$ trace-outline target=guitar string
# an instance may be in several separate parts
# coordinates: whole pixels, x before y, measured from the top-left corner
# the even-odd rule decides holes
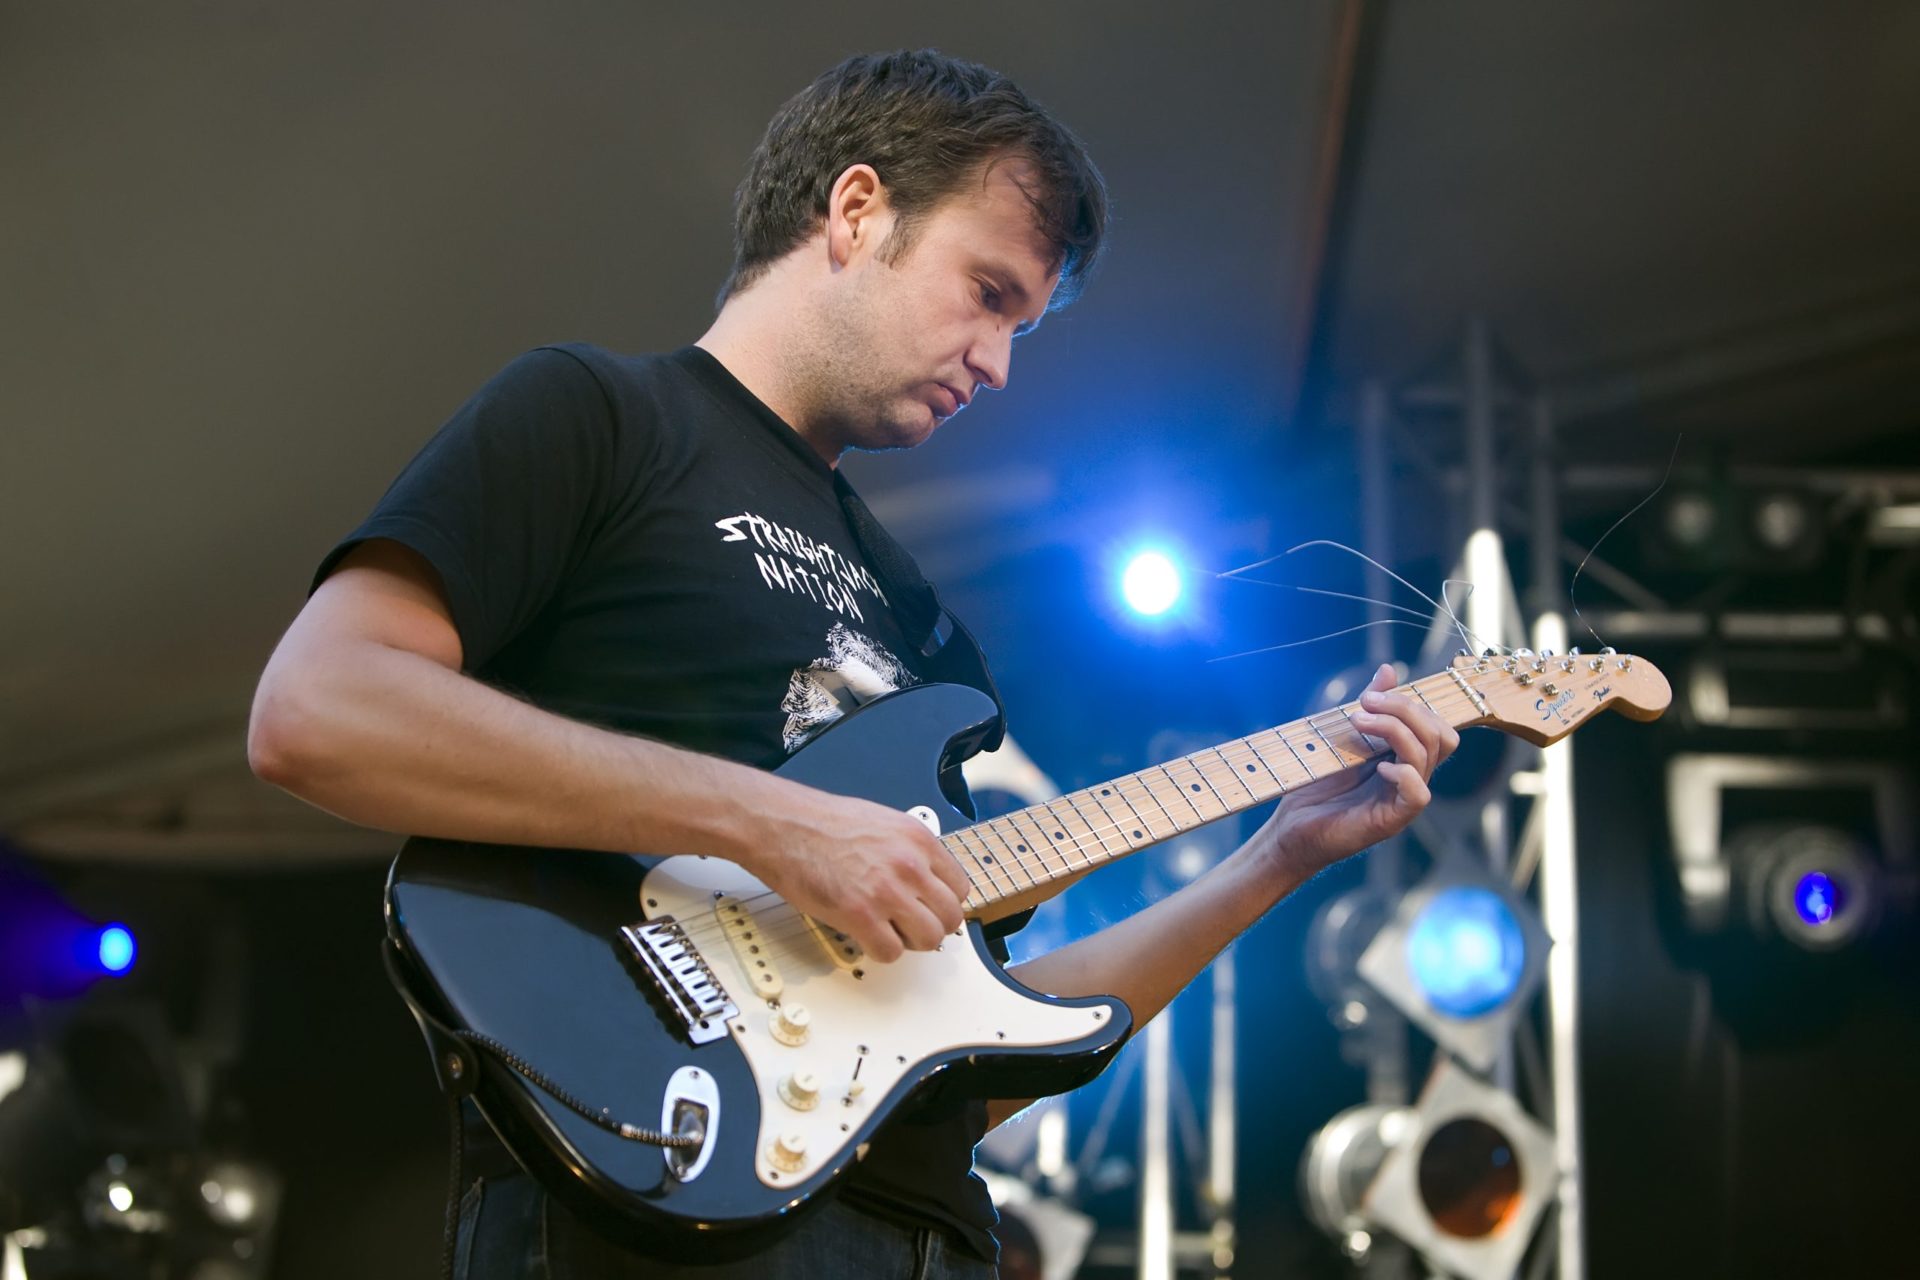
[[[1220,813],[1208,814],[1181,791],[1183,802],[1194,808],[1196,821],[1185,823],[1174,815],[1178,812],[1156,794],[1151,786],[1137,778],[1130,783],[1119,780],[1099,789],[1109,796],[1117,796],[1133,814],[1133,821],[1113,821],[1114,815],[1092,787],[1025,810],[1031,827],[1054,826],[1060,829],[1061,838],[1040,843],[1011,821],[1020,814],[1010,814],[957,829],[942,840],[962,867],[970,886],[969,897],[981,896],[984,902],[1015,895],[1099,864],[1087,853],[1090,846],[1105,854],[1113,854],[1104,838],[1131,828],[1152,831],[1156,824],[1147,815],[1157,811],[1163,820],[1173,824],[1173,831],[1148,837],[1135,836],[1127,842],[1130,850],[1137,839],[1141,846],[1163,840],[1228,813],[1275,797],[1257,797],[1235,770],[1236,784],[1248,793],[1248,802],[1229,801],[1211,776],[1190,757],[1183,761],[1173,761],[1146,772],[1163,771],[1186,763],[1202,780],[1189,785],[1189,790],[1205,796],[1199,789],[1203,782],[1221,806]],[[1385,753],[1355,727],[1342,707],[1302,721],[1339,753],[1327,734],[1349,735],[1367,745],[1364,753],[1356,749],[1358,742],[1346,748],[1338,767],[1319,776],[1345,771]],[[1313,779],[1309,769],[1305,779],[1296,778],[1292,784],[1283,781],[1248,738],[1207,749],[1231,766],[1242,766],[1250,772],[1256,764],[1285,790]],[[1009,834],[1016,843],[1005,843],[1006,857],[970,847],[962,837],[971,831],[977,843],[990,849],[985,832],[1005,842]],[[685,930],[698,940],[727,932],[725,924],[718,922]],[[1088,800],[1106,822],[1089,820],[1075,799]],[[779,896],[771,891],[735,901],[745,906]],[[1075,817],[1071,822],[1046,806],[1064,802]],[[1077,833],[1068,839],[1064,829],[1077,825],[1085,829],[1085,835]],[[1337,712],[1345,723],[1319,724],[1320,719],[1330,720]],[[1012,893],[1002,894],[1002,881],[1012,885]],[[1169,772],[1164,785],[1178,787]],[[809,919],[795,909],[792,913],[804,923]],[[965,870],[970,861],[979,878]],[[1023,886],[1017,873],[1024,873],[1027,884]],[[770,940],[778,941],[783,935],[775,933]],[[989,894],[981,893],[983,879]],[[1052,820],[1043,824],[1038,820],[1043,816]],[[1289,751],[1302,760],[1296,748]],[[1001,831],[995,824],[1000,824],[1010,831]],[[1279,736],[1278,730],[1264,731]]]
[[[957,829],[942,840],[943,845],[959,846],[957,850],[949,846],[966,875],[966,861],[972,861],[983,879],[987,880],[992,896],[985,897],[981,905],[1041,887],[1063,877],[1100,865],[1087,851],[1090,844],[1106,856],[1115,853],[1102,838],[1132,827],[1134,823],[1122,822],[1097,826],[1078,813],[1078,806],[1071,803],[1071,796],[1063,796],[1046,803],[1051,806],[1068,799],[1070,808],[1075,810],[1079,825],[1086,828],[1086,835],[1049,841],[1025,858],[1019,856],[1016,846],[1008,845],[1012,868],[1025,874],[1028,884],[1021,886],[1017,877],[1005,869],[1008,864],[993,854],[994,866],[1002,868],[1000,878],[1014,885],[1012,893],[1002,894],[1000,885],[994,875],[982,861],[979,853],[968,847],[960,837],[971,831],[984,843],[984,838],[978,834],[984,829],[992,829],[996,823],[1009,827],[1015,840],[1024,840],[1031,844],[1032,837],[1023,835],[1011,820],[1023,814],[1030,815],[1030,822],[1036,829],[1042,825],[1037,820],[1035,809],[1047,809],[1046,805],[1032,806],[1025,810]],[[1248,804],[1232,804],[1219,794],[1218,788],[1205,771],[1189,757],[1141,772],[1147,773],[1164,770],[1182,763],[1188,764],[1215,795],[1215,800],[1222,805],[1221,813],[1208,815],[1182,792],[1182,797],[1195,811],[1196,822],[1184,824],[1153,791],[1150,785],[1137,780],[1131,793],[1125,783],[1118,780],[1106,790],[1115,791],[1140,820],[1140,825],[1151,831],[1153,824],[1141,815],[1141,807],[1132,802],[1137,799],[1144,802],[1149,812],[1156,810],[1166,819],[1173,823],[1173,830],[1164,835],[1155,835],[1150,839],[1142,839],[1142,846],[1164,840],[1241,808],[1249,807],[1275,797],[1255,798]],[[1257,763],[1287,790],[1311,781],[1314,777],[1298,750],[1287,744],[1307,775],[1305,780],[1296,780],[1291,786],[1283,781],[1257,749],[1252,746],[1251,738],[1263,735],[1253,735],[1248,738],[1207,749],[1219,755],[1224,762],[1245,766]],[[1329,748],[1335,745],[1324,736],[1329,731],[1316,722],[1339,712],[1348,723],[1344,726],[1335,723],[1330,731],[1334,733],[1349,733],[1369,745],[1366,755],[1349,748],[1347,754],[1355,757],[1350,763],[1343,758],[1338,768],[1316,776],[1326,776],[1357,767],[1386,753],[1373,748],[1372,743],[1351,724],[1343,706],[1294,723],[1306,725],[1328,742]],[[811,930],[810,918],[780,899],[778,894],[770,891],[734,901],[745,907],[771,898],[776,901],[775,913],[779,906],[787,906],[792,916],[801,922],[801,928],[785,934],[774,934],[765,941],[780,941]],[[683,926],[683,930],[697,942],[726,934],[726,926],[717,920],[713,923],[696,926]],[[1089,799],[1107,818],[1112,816],[1093,793],[1092,787],[1070,795]],[[771,913],[756,912],[756,919],[764,936],[768,917],[784,924],[784,917]],[[1445,687],[1452,692],[1446,697],[1455,702],[1470,701],[1450,680]],[[1049,811],[1045,814],[1055,820],[1052,824],[1064,829],[1075,824],[1061,821],[1059,814]],[[980,883],[969,873],[970,897],[980,893]],[[1054,851],[1060,865],[1055,866],[1047,859],[1047,851]],[[1280,738],[1285,743],[1285,736],[1277,729],[1263,732]],[[1004,841],[1007,834],[996,829],[991,833]],[[1252,790],[1239,781],[1237,772],[1235,780],[1253,796]],[[1199,783],[1193,783],[1188,786],[1198,794]],[[1080,859],[1077,866],[1071,859],[1076,856]],[[1173,779],[1169,773],[1166,780],[1171,784]],[[1128,851],[1135,847],[1129,844]],[[1281,728],[1294,728],[1290,725]]]
[[[979,855],[967,847],[959,837],[968,832],[977,833],[998,823],[1012,827],[1012,835],[1032,845],[1031,837],[1023,837],[1010,820],[1068,799],[1063,795],[1043,804],[957,829],[942,839],[943,845],[959,845],[958,851],[949,846],[949,852],[955,854],[970,885],[969,898],[980,892],[980,886],[973,876],[966,874],[966,863],[959,855],[964,854],[988,882],[993,895],[983,898],[981,905],[1042,887],[1064,877],[1102,865],[1087,853],[1089,845],[1110,857],[1116,852],[1108,847],[1102,837],[1132,828],[1135,824],[1126,822],[1097,826],[1080,816],[1078,824],[1086,828],[1086,836],[1075,835],[1068,839],[1050,841],[1038,852],[1029,849],[1029,857],[1021,858],[1012,845],[1008,846],[1012,864],[1018,870],[1025,873],[1028,884],[1023,887],[1012,873],[1003,872],[1002,877],[1014,886],[1012,892],[1003,894],[992,873],[980,862]],[[1136,789],[1129,795],[1121,781],[1117,779],[1110,789],[1116,789],[1120,797],[1140,817],[1140,808],[1131,801],[1142,798],[1150,811],[1157,811],[1173,823],[1173,831],[1144,840],[1139,847],[1162,841],[1228,814],[1277,797],[1271,796],[1236,805],[1227,802],[1206,772],[1192,762],[1191,756],[1139,772],[1144,773],[1162,771],[1185,762],[1194,769],[1222,807],[1221,813],[1210,815],[1202,812],[1200,806],[1194,806],[1196,821],[1183,824],[1145,782],[1136,782]],[[1251,746],[1252,738],[1270,734],[1286,741],[1280,729],[1292,729],[1297,723],[1306,725],[1324,738],[1326,731],[1316,723],[1317,719],[1331,716],[1337,712],[1350,723],[1331,727],[1333,733],[1349,733],[1363,741],[1368,741],[1367,737],[1352,726],[1343,706],[1270,730],[1194,754],[1203,755],[1210,751],[1220,755],[1223,760],[1236,765],[1259,764],[1279,782],[1279,776],[1258,750]],[[777,942],[811,932],[811,918],[785,902],[776,892],[769,891],[744,898],[731,899],[746,907],[772,898],[778,904],[770,911],[755,911],[755,917],[764,942]],[[1316,775],[1312,774],[1297,750],[1287,744],[1307,777],[1289,784],[1282,781],[1283,793],[1309,781],[1358,767],[1387,753],[1372,748],[1369,741],[1369,751],[1363,755],[1350,749],[1347,753],[1356,757],[1350,762],[1342,760],[1338,768]],[[697,943],[725,936],[726,925],[716,921],[695,926],[683,925],[683,931]],[[800,921],[800,927],[783,934],[776,933],[768,937],[765,921],[772,918],[778,924],[786,923],[788,918],[779,914],[779,907],[786,907],[792,918]],[[1448,680],[1441,691],[1446,700],[1463,704],[1470,710],[1478,711],[1457,685]],[[1093,794],[1094,788],[1085,788],[1069,795],[1079,795],[1094,801],[1095,807],[1105,811]],[[1055,851],[1059,856],[1059,866],[1054,866],[1048,861],[1045,850]],[[1059,814],[1050,814],[1060,830],[1075,824],[1060,821]],[[988,855],[995,857],[994,866],[1003,868],[1008,864],[995,855]],[[1140,825],[1151,831],[1152,824],[1142,818]],[[1080,860],[1077,866],[1070,860],[1070,856],[1077,856]],[[1183,800],[1192,805],[1185,793],[1181,793]],[[995,831],[995,835],[1004,839],[1003,833]],[[1198,784],[1189,784],[1196,792]],[[1041,825],[1035,820],[1032,824],[1037,828]],[[1129,845],[1127,851],[1131,851],[1135,846]],[[1328,739],[1328,747],[1334,746]],[[1246,788],[1251,796],[1251,788]]]
[[[1314,779],[1357,768],[1388,753],[1373,749],[1369,738],[1352,725],[1345,705],[1194,754],[1201,755],[1213,752],[1232,765],[1258,764],[1284,787],[1279,796]],[[1011,819],[1081,796],[1092,800],[1103,815],[1110,816],[1094,794],[1095,788],[1085,788],[1048,802],[954,830],[941,841],[955,857],[970,885],[969,897],[981,896],[980,906],[1044,886],[1111,861],[1119,851],[1110,848],[1103,837],[1135,828],[1132,822],[1110,822],[1099,827],[1078,812],[1078,806],[1069,804],[1087,835],[1048,842],[1044,848],[1058,853],[1060,866],[1051,865],[1043,852],[1031,852],[1029,857],[1021,858],[1011,845],[1008,849],[1014,869],[1024,873],[1029,883],[1022,887],[1013,873],[1002,870],[1002,877],[1014,886],[1012,892],[1003,893],[992,872],[980,862],[980,855],[968,848],[961,837],[970,831],[984,841],[979,832],[998,823],[1011,827],[1013,835],[1032,847],[1031,837],[1022,837]],[[1129,794],[1126,781],[1118,780],[1108,786],[1126,803],[1150,835],[1137,846],[1128,843],[1126,852],[1171,838],[1195,827],[1277,797],[1253,798],[1248,804],[1229,803],[1208,774],[1189,756],[1130,775],[1135,789]],[[1142,774],[1165,770],[1184,763],[1195,770],[1222,809],[1210,816],[1194,805],[1196,821],[1183,823],[1141,778]],[[775,906],[753,911],[755,937],[750,945],[777,946],[813,934],[813,920],[772,891],[732,900],[747,908],[773,898]],[[1326,733],[1350,734],[1370,747],[1364,755],[1349,749],[1338,768],[1314,776],[1282,731],[1305,725],[1340,753]],[[1409,690],[1432,681],[1441,699],[1425,699],[1438,714],[1446,704],[1449,711],[1464,709],[1473,713],[1467,719],[1478,718],[1478,707],[1444,672],[1395,690]],[[1282,739],[1307,777],[1288,784],[1252,743],[1252,739],[1269,735]],[[696,946],[724,939],[728,927],[717,919],[693,926],[682,921],[682,931]],[[1149,813],[1157,811],[1174,826],[1166,835],[1151,835],[1153,824],[1144,817],[1134,799],[1143,801]],[[966,871],[968,860],[987,882],[991,893],[982,896],[978,880]],[[1337,715],[1346,723],[1323,727],[1317,721]],[[1058,814],[1048,814],[1055,819],[1056,830],[1063,831],[1075,824],[1060,821]],[[1008,864],[997,855],[987,855],[994,858],[993,866],[1003,868]],[[1236,776],[1236,782],[1254,796],[1253,790]],[[1087,851],[1091,847],[1105,857],[1097,859]],[[994,834],[1004,839],[1004,834],[996,830]],[[1077,856],[1078,866],[1070,859]]]
[[[754,918],[753,928],[740,939],[749,948],[752,955],[765,955],[769,963],[792,963],[797,968],[820,969],[823,965],[830,967],[838,963],[829,954],[821,941],[813,938],[814,920],[782,900],[774,910],[757,913]],[[717,935],[724,938],[725,926],[716,921],[700,930],[686,930],[697,949],[703,939],[711,945]],[[1081,870],[1089,870],[1100,864],[1087,858],[1083,867],[1070,867],[1061,872],[1048,868],[1046,884]],[[1211,820],[1195,810],[1200,822],[1182,828],[1175,819],[1174,835]],[[1119,830],[1126,825],[1096,829],[1086,823],[1089,828],[1089,834],[1097,836],[1101,830],[1110,831]],[[1363,757],[1353,765],[1346,765],[1338,772],[1344,772],[1379,756]],[[813,945],[792,946],[798,938],[813,939]],[[1454,696],[1471,704],[1463,692],[1454,685]],[[847,961],[849,967],[857,968],[864,961],[864,957]],[[747,973],[746,990],[753,990],[752,973]],[[958,829],[954,834],[973,829],[984,824],[975,824],[971,827]],[[1222,817],[1235,810],[1229,807],[1216,817]],[[756,898],[779,897],[769,892]],[[736,957],[744,969],[746,962],[745,957]],[[1084,846],[1084,842],[1076,840],[1076,851]],[[1217,748],[1225,759],[1224,743],[1222,748]],[[1170,837],[1157,837],[1154,843]],[[1366,738],[1355,729],[1355,736]],[[1304,721],[1310,721],[1315,717],[1307,717]],[[1102,845],[1102,852],[1110,852]],[[1258,752],[1250,752],[1257,758]],[[1318,713],[1323,716],[1331,713]]]

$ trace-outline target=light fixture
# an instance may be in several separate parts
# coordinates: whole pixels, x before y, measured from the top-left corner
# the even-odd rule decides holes
[[[1383,1229],[1409,1244],[1431,1264],[1465,1280],[1507,1280],[1514,1272],[1552,1191],[1556,1175],[1552,1135],[1506,1094],[1441,1058],[1415,1107],[1368,1104],[1343,1111],[1311,1138],[1301,1168],[1301,1190],[1311,1219],[1341,1242],[1350,1259],[1363,1261]]]
[[[1465,1280],[1504,1280],[1514,1274],[1557,1179],[1552,1135],[1522,1109],[1513,1097],[1442,1059],[1395,1141],[1389,1145],[1362,1203],[1363,1217],[1391,1231],[1436,1265]]]
[[[1463,858],[1451,857],[1441,860],[1423,880],[1402,896],[1357,960],[1358,974],[1441,1046],[1478,1070],[1490,1070],[1527,1001],[1543,977],[1548,938],[1535,910],[1508,887]]]
[[[134,938],[131,932],[123,925],[113,924],[100,929],[97,934],[95,950],[101,969],[109,974],[116,975],[123,974],[132,966],[136,953]]]
[[[1158,617],[1167,613],[1179,600],[1183,592],[1183,575],[1174,560],[1162,550],[1149,549],[1137,552],[1127,562],[1121,580],[1122,594],[1130,609],[1142,617]]]
[[[1744,827],[1727,838],[1728,855],[1746,884],[1748,926],[1759,936],[1776,935],[1805,950],[1820,952],[1839,950],[1869,933],[1882,907],[1875,865],[1857,839],[1836,828],[1813,823]]]

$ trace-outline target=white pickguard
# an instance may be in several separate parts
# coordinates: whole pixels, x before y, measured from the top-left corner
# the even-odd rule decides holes
[[[816,935],[786,903],[738,865],[716,858],[684,856],[666,859],[651,870],[642,885],[641,904],[650,920],[671,914],[680,923],[741,1010],[730,1029],[751,1067],[760,1095],[761,1130],[756,1145],[758,1175],[770,1186],[794,1185],[815,1173],[842,1149],[880,1101],[918,1064],[935,1055],[963,1049],[1066,1044],[1104,1028],[1111,1015],[1107,1008],[1071,1008],[1048,1003],[1008,988],[981,960],[964,931],[949,938],[937,952],[907,952],[893,964],[864,961],[852,969],[836,966]],[[763,939],[774,943],[781,988],[778,1003],[804,1006],[812,1017],[807,1039],[797,1047],[780,1042],[771,1031],[776,1002],[761,998],[715,915],[715,902],[723,898],[747,903],[763,926]],[[809,1109],[796,1108],[782,1095],[782,1080],[809,1071],[818,1081],[817,1103]],[[786,1169],[774,1164],[774,1143],[784,1135],[801,1143],[803,1156],[785,1152]]]

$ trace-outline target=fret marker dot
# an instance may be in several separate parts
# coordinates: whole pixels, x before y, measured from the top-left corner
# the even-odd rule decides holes
[[[1196,793],[1201,790],[1200,784],[1195,784],[1190,784],[1190,789]]]
[[[1133,839],[1139,839],[1143,838],[1143,832],[1136,830],[1132,832]]]
[[[1306,749],[1310,752],[1315,751],[1317,748],[1313,742],[1306,742]]]
[[[1028,847],[1023,844],[1016,845],[1017,852],[1024,853],[1028,851]]]
[[[1246,771],[1249,773],[1255,772],[1255,766],[1250,763],[1244,766]]]
[[[1053,835],[1053,839],[1058,840],[1064,839],[1064,832],[1056,831]]]
[[[995,862],[994,855],[988,854],[984,856],[984,861],[988,863]]]

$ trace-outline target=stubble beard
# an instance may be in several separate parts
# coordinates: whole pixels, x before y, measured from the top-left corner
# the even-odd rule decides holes
[[[842,448],[874,451],[910,448],[924,440],[931,430],[918,416],[932,411],[909,398],[881,361],[879,353],[889,350],[888,325],[877,300],[864,293],[838,296],[823,304],[805,327],[795,384],[801,387],[813,424]]]

